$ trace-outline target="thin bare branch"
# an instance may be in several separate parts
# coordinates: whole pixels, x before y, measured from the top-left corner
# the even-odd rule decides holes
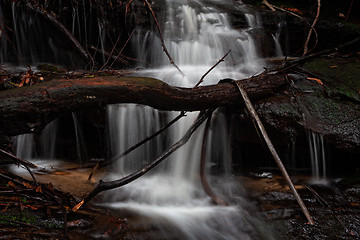
[[[315,25],[310,24],[307,20],[307,19],[293,12],[283,8],[270,4],[268,1],[264,0],[263,3],[271,9],[275,9],[280,11],[285,12],[302,20],[312,29],[314,33],[316,38],[315,43],[311,50],[307,51],[310,52],[316,47],[316,46],[318,42],[318,34],[315,28],[314,27]]]
[[[1,149],[0,150],[0,154],[4,155],[4,156],[8,157],[18,163],[23,164],[21,165],[30,167],[34,168],[37,168],[38,166],[24,159],[21,159],[17,157],[12,154],[5,151]]]
[[[352,0],[348,11],[346,16],[345,21],[349,21],[348,20],[353,4],[354,0]]]
[[[321,4],[321,0],[317,0],[318,5],[317,9],[317,13],[315,18],[312,24],[310,29],[306,40],[304,45],[304,49],[303,56],[304,56],[309,52],[308,49],[308,44],[310,40],[313,30],[318,20],[320,13]]]
[[[92,177],[95,172],[98,168],[101,163],[101,165],[102,167],[111,164],[111,163],[120,159],[125,156],[131,152],[144,144],[157,136],[167,129],[181,118],[184,116],[186,116],[186,112],[182,111],[179,115],[163,127],[153,134],[152,135],[145,138],[141,141],[129,148],[123,152],[117,155],[111,159],[107,161],[101,162],[103,163],[98,162],[90,174],[88,180],[91,180]]]
[[[241,94],[244,100],[246,106],[251,116],[255,120],[262,135],[275,161],[282,174],[290,188],[302,210],[309,222],[313,226],[314,222],[308,210],[305,205],[294,186],[286,170],[271,141],[266,131],[249,98],[248,97],[246,92],[240,81],[233,81]]]
[[[271,11],[275,11],[275,10],[274,6],[267,1],[268,0],[263,0],[262,3],[268,7]]]
[[[224,61],[224,60],[228,55],[231,51],[230,49],[222,58],[218,60],[218,62],[214,65],[203,75],[199,81],[194,87],[198,87],[203,81],[206,76],[218,65],[222,62]]]
[[[75,211],[95,197],[98,193],[123,186],[137,179],[145,174],[158,165],[170,155],[185,144],[196,130],[210,115],[214,111],[211,109],[207,109],[209,110],[202,111],[195,122],[188,130],[180,140],[174,144],[166,151],[153,161],[141,169],[127,176],[117,180],[108,182],[105,182],[101,180],[94,190],[87,195],[82,201],[73,207],[73,211]]]
[[[122,53],[124,49],[127,45],[133,35],[135,31],[135,29],[134,29],[127,40],[122,48],[118,54],[114,59],[114,60],[109,67],[110,68],[112,67],[115,62],[116,60],[117,62],[117,60]]]
[[[171,64],[175,66],[178,71],[183,75],[181,76],[185,76],[185,75],[181,70],[176,64],[170,55],[165,44],[162,33],[159,22],[158,21],[152,8],[148,0],[143,0],[146,4],[146,5],[150,11],[155,22],[159,33],[160,38],[163,48],[163,50],[166,54],[169,59]]]
[[[114,51],[117,45],[119,40],[120,40],[121,35],[119,33],[119,35],[109,55],[108,56],[107,60],[99,70],[100,71],[102,71],[103,68],[106,67],[106,66],[108,63],[113,54]]]

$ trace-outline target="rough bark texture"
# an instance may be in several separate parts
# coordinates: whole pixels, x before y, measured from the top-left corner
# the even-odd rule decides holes
[[[240,102],[239,94],[236,89],[231,83],[223,82],[215,85],[193,88],[182,88],[169,86],[158,79],[137,77],[124,77],[108,76],[106,77],[83,78],[77,79],[58,79],[28,87],[18,88],[0,92],[0,134],[13,135],[39,130],[50,121],[64,113],[71,112],[76,110],[103,107],[108,104],[119,103],[136,103],[150,106],[157,109],[166,110],[177,110],[192,111],[218,107],[223,105]],[[286,85],[286,78],[281,75],[267,75],[241,80],[251,99],[255,99],[274,95],[280,88]]]

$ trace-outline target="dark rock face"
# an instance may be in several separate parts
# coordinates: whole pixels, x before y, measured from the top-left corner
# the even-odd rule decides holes
[[[359,105],[352,102],[329,97],[321,86],[304,78],[294,82],[293,89],[289,89],[289,95],[280,95],[255,104],[256,108],[260,116],[271,126],[280,131],[289,135],[289,138],[294,137],[303,129],[308,129],[323,135],[328,142],[339,148],[351,151],[359,152],[360,142],[360,109]]]

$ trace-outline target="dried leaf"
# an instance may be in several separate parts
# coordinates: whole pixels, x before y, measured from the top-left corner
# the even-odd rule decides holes
[[[29,205],[25,205],[25,207],[30,208],[33,210],[37,210],[39,208]]]
[[[30,184],[26,182],[22,182],[25,187],[30,189],[33,188],[35,187]]]
[[[307,79],[310,80],[314,81],[321,85],[323,85],[323,83],[320,79],[308,77]]]
[[[295,8],[284,8],[284,9],[298,14],[301,15],[303,14],[302,11],[299,10]]]
[[[15,189],[16,186],[13,182],[9,181],[8,184],[8,186],[14,187]]]
[[[78,210],[84,203],[84,198],[83,200],[72,208],[72,212],[73,210],[74,212]]]
[[[42,193],[42,189],[41,186],[39,186],[36,188],[36,192]]]

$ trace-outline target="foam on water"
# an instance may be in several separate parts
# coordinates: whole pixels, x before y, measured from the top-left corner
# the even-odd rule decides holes
[[[155,238],[176,239],[271,239],[272,234],[266,233],[264,225],[256,217],[249,213],[250,205],[243,197],[244,193],[239,182],[229,175],[230,149],[229,128],[224,114],[217,110],[213,117],[208,141],[207,160],[207,171],[211,168],[221,169],[222,175],[210,177],[213,190],[231,203],[231,207],[215,206],[202,189],[199,174],[202,138],[204,127],[198,129],[187,143],[173,154],[152,172],[119,189],[106,192],[104,196],[105,205],[119,211],[131,211],[140,216],[144,225],[150,224],[157,225],[163,236]],[[143,62],[150,62],[155,68],[142,70],[137,75],[155,77],[171,85],[189,87],[193,87],[205,72],[230,50],[232,54],[206,77],[205,84],[215,84],[222,78],[242,79],[262,71],[263,61],[257,54],[256,44],[248,30],[261,26],[259,17],[246,13],[249,24],[248,28],[239,31],[232,28],[227,14],[205,4],[200,1],[166,1],[166,22],[163,30],[165,43],[173,59],[184,73],[185,77],[171,64],[161,48],[161,42],[155,30],[144,33],[138,30],[133,43],[134,49],[138,54],[137,58]],[[143,106],[121,104],[107,107],[110,143],[113,157],[122,152],[163,126],[159,124],[160,115],[168,122],[179,113],[165,113]],[[118,179],[145,165],[172,144],[179,140],[195,120],[198,113],[194,111],[173,125],[161,139],[149,143],[139,151],[119,160],[108,180]]]

